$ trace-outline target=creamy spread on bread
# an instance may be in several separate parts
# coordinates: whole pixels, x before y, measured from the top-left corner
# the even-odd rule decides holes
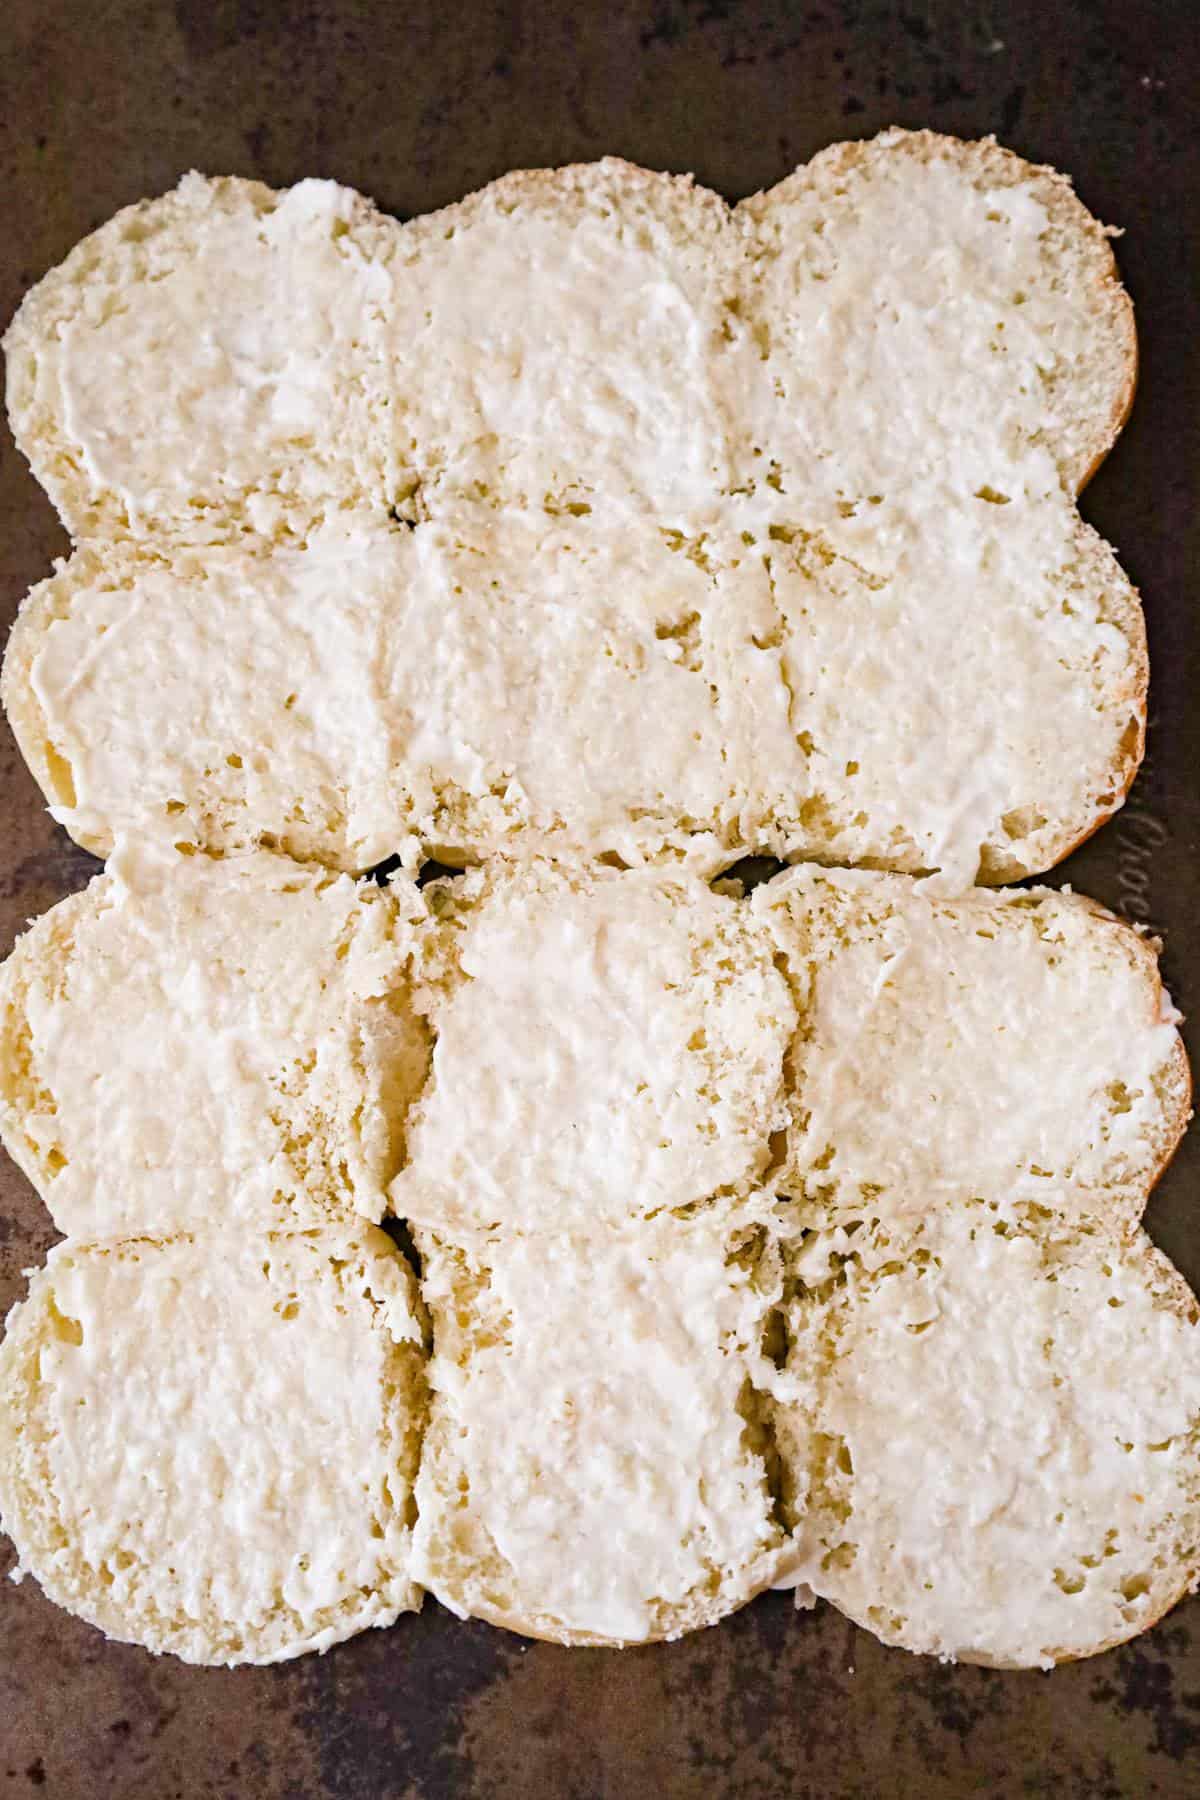
[[[894,131],[867,145],[836,146],[774,188],[732,209],[704,188],[616,161],[507,177],[455,206],[401,226],[333,183],[306,182],[287,192],[198,176],[104,225],[28,296],[7,336],[13,428],[83,548],[25,607],[6,656],[5,699],[20,741],[61,822],[101,854],[120,832],[149,832],[171,802],[200,848],[246,848],[264,840],[355,872],[388,857],[544,854],[690,862],[711,871],[747,852],[940,873],[952,887],[1047,868],[1119,804],[1142,749],[1146,645],[1137,598],[1108,548],[1079,522],[1074,496],[1119,427],[1133,383],[1133,327],[1104,233],[1059,178],[995,147]]]
[[[195,175],[101,227],[28,295],[6,337],[13,430],[77,544],[24,604],[4,661],[3,701],[55,818],[110,867],[30,930],[0,973],[0,1131],[65,1230],[0,1345],[0,1504],[22,1561],[53,1597],[113,1635],[201,1662],[277,1661],[392,1619],[430,1587],[454,1612],[569,1643],[644,1643],[709,1624],[771,1584],[829,1599],[886,1641],[944,1656],[1042,1667],[1135,1634],[1198,1579],[1200,1349],[1195,1301],[1137,1224],[1189,1112],[1188,1066],[1150,942],[1072,894],[965,891],[1052,865],[1120,804],[1143,749],[1147,649],[1138,597],[1075,499],[1122,424],[1136,369],[1132,319],[1103,231],[1059,177],[985,143],[897,132],[831,150],[742,205],[618,161],[517,175],[404,227],[330,181],[288,190]],[[727,865],[760,852],[813,861],[745,897]],[[484,868],[421,887],[410,878],[428,857]],[[391,1205],[420,1272],[370,1224]]]
[[[1200,1511],[1200,1330],[1189,1289],[1141,1233],[1068,1236],[1005,1228],[985,1205],[944,1210],[899,1232],[863,1233],[846,1245],[843,1284],[826,1300],[799,1300],[792,1314],[791,1397],[779,1414],[783,1452],[809,1486],[797,1540],[805,1556],[802,1579],[889,1642],[946,1657],[1043,1668],[1125,1638],[1158,1616],[1192,1581]]]
[[[483,1613],[537,1634],[634,1642],[708,1623],[772,1579],[788,1554],[750,1431],[759,1340],[772,1289],[751,1268],[731,1259],[722,1232],[665,1218],[631,1236],[510,1235],[453,1242],[419,1231],[424,1296],[433,1320],[432,1411],[418,1483],[414,1571],[442,1601],[458,1613]]]
[[[201,1662],[272,1661],[329,1645],[420,1603],[411,1575],[410,1500],[423,1406],[420,1337],[410,1272],[384,1235],[369,1229],[304,1236],[239,1234],[58,1245],[12,1315],[0,1354],[0,1504],[23,1561],[52,1596],[114,1636]]]

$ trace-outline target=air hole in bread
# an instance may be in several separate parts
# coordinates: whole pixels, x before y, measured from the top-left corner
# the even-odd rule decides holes
[[[60,804],[73,810],[76,805],[76,790],[72,766],[69,760],[52,743],[46,741],[43,752],[47,775],[55,800]]]

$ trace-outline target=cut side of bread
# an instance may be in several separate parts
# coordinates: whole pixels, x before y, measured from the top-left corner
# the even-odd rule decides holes
[[[543,508],[646,510],[663,525],[681,525],[710,513],[736,483],[737,421],[720,377],[729,355],[729,302],[742,272],[743,238],[724,200],[685,177],[662,175],[609,157],[593,164],[511,173],[457,204],[411,222],[394,234],[394,299],[389,316],[390,381],[408,437],[401,450],[419,477],[406,509],[426,517],[478,503]]]
[[[385,1185],[402,1162],[407,1106],[425,1079],[430,1046],[409,1001],[409,967],[420,900],[405,882],[385,890],[267,855],[226,860],[125,845],[86,890],[54,906],[19,942],[0,972],[0,1135],[45,1200],[60,1230],[82,1238],[234,1227],[299,1227],[359,1214],[376,1221],[385,1209]]]
[[[1030,164],[989,139],[969,143],[931,132],[890,130],[870,141],[832,145],[782,182],[737,209],[751,231],[750,312],[760,327],[761,358],[773,401],[760,426],[759,444],[781,459],[784,486],[789,475],[836,498],[964,481],[977,487],[1043,455],[1074,494],[1111,447],[1129,411],[1137,369],[1132,306],[1117,276],[1109,237],[1058,172]]]
[[[1154,944],[1097,905],[1067,892],[983,890],[948,898],[925,884],[879,873],[797,869],[755,890],[750,907],[774,939],[792,982],[800,1025],[789,1053],[789,1120],[786,1154],[774,1180],[807,1225],[932,1213],[954,1196],[983,1198],[1010,1211],[1037,1209],[1131,1226],[1139,1219],[1151,1187],[1179,1141],[1189,1116],[1190,1074],[1175,1011],[1158,975]]]
[[[1073,493],[1112,442],[1129,406],[1136,356],[1131,306],[1116,276],[1108,237],[1056,172],[1029,164],[993,143],[890,130],[869,143],[836,144],[772,189],[733,208],[689,179],[658,174],[619,160],[510,174],[456,205],[401,226],[334,182],[306,181],[281,194],[247,181],[187,175],[175,192],[117,214],[30,292],[8,331],[9,409],[18,441],[76,537],[295,532],[339,505],[396,506],[414,516],[483,501],[554,507],[624,501],[678,525],[779,466],[818,492],[838,468],[907,486],[943,476],[946,448],[983,471],[1042,448]]]
[[[1142,1235],[1036,1230],[1007,1225],[993,1208],[976,1201],[907,1224],[811,1240],[799,1259],[800,1295],[789,1312],[790,1349],[776,1424],[802,1561],[799,1579],[880,1637],[914,1651],[1007,1667],[1042,1667],[1109,1648],[1147,1627],[1195,1584],[1200,1571],[1200,1331],[1195,1300],[1179,1276]]]
[[[1130,312],[1103,231],[1059,177],[985,143],[890,131],[870,144],[836,146],[773,190],[733,209],[701,188],[616,161],[511,176],[445,211],[400,227],[332,183],[304,183],[286,193],[190,175],[174,194],[120,214],[31,292],[9,331],[9,404],[17,439],[86,551],[32,596],[10,644],[3,695],[26,756],[67,828],[99,848],[173,797],[205,849],[265,841],[354,870],[391,855],[689,856],[711,869],[749,852],[940,873],[956,886],[1049,867],[1120,804],[1142,753],[1147,664],[1140,604],[1108,548],[1079,522],[1073,498],[1126,412],[1136,362]]]
[[[754,929],[749,909],[693,880],[643,871],[566,872],[543,865],[510,875],[475,872],[425,889],[438,921],[440,967],[428,965],[418,1000],[435,1042],[430,1077],[409,1119],[407,1163],[390,1190],[394,1212],[444,1231],[585,1232],[697,1209],[735,1211],[762,1182],[786,1114],[783,1059],[797,1025],[790,994],[767,934]]]
[[[747,634],[769,634],[772,609],[763,569],[737,540],[726,565],[693,560],[682,542],[645,523],[612,535],[587,518],[554,521],[481,515],[464,526],[422,525],[411,532],[383,523],[330,527],[302,548],[269,553],[226,547],[164,561],[127,547],[83,551],[29,597],[9,642],[2,691],[18,741],[64,826],[100,855],[118,834],[161,830],[214,850],[273,843],[295,856],[358,871],[398,853],[414,866],[430,854],[455,860],[535,850],[576,859],[686,857],[714,870],[736,855],[758,748],[754,717],[777,679]],[[730,671],[746,661],[749,694]]]
[[[1144,627],[1138,599],[1108,546],[1082,522],[1062,491],[1008,494],[1003,504],[974,492],[939,495],[930,518],[919,521],[886,497],[873,495],[861,509],[872,516],[861,530],[816,525],[803,503],[748,510],[746,534],[769,577],[780,688],[746,686],[746,714],[752,720],[754,781],[742,839],[785,859],[939,874],[952,889],[1017,877],[1054,865],[1120,805],[1142,756],[1147,679]]]
[[[339,523],[294,549],[181,551],[170,564],[128,545],[82,551],[27,599],[9,641],[0,690],[21,748],[61,823],[99,855],[121,834],[162,832],[214,851],[268,844],[354,872],[398,853],[412,866],[430,854],[456,862],[489,855],[685,861],[711,872],[750,850],[990,879],[1056,860],[1079,834],[1076,821],[1113,809],[1140,755],[1144,672],[1139,607],[1111,554],[1060,495],[1003,508],[969,497],[980,520],[967,535],[880,524],[891,549],[874,570],[781,507],[777,516],[746,510],[743,529],[685,537],[639,521],[612,533],[600,520],[479,514],[465,524]],[[981,578],[990,592],[974,625],[964,614]]]
[[[180,541],[210,542],[251,532],[286,538],[345,506],[385,508],[390,487],[382,325],[391,291],[384,255],[396,228],[360,196],[329,181],[304,181],[282,194],[251,181],[187,175],[170,195],[125,209],[84,241],[27,296],[6,334],[9,414],[17,440],[74,538],[167,534]]]
[[[432,1322],[431,1413],[418,1480],[413,1572],[454,1613],[487,1618],[512,1630],[569,1644],[625,1644],[668,1638],[713,1622],[781,1577],[784,1543],[770,1484],[770,1442],[756,1379],[764,1321],[778,1292],[778,1263],[751,1237],[730,1240],[702,1224],[670,1220],[640,1231],[580,1239],[554,1234],[451,1240],[419,1231],[423,1294]]]
[[[442,1231],[585,1232],[700,1212],[746,1223],[776,1210],[808,1227],[921,1213],[958,1197],[1132,1226],[1185,1127],[1190,1099],[1189,1066],[1149,940],[1089,901],[1041,890],[943,896],[933,885],[872,871],[789,870],[742,902],[683,872],[498,864],[418,889],[400,876],[385,889],[265,854],[217,859],[152,844],[120,847],[107,872],[35,924],[0,971],[0,1133],[64,1230],[80,1237],[197,1229],[207,1222],[287,1227],[385,1211]]]
[[[71,1240],[51,1256],[0,1350],[0,1511],[26,1565],[54,1597],[111,1633],[201,1661],[272,1660],[391,1618],[424,1583],[457,1612],[567,1643],[641,1643],[706,1625],[765,1587],[795,1578],[893,1642],[1020,1665],[1084,1654],[1148,1624],[1190,1583],[1197,1566],[1200,1368],[1190,1296],[1137,1230],[1142,1205],[1187,1116],[1189,1072],[1151,943],[1092,903],[1042,890],[945,895],[936,884],[874,871],[788,870],[745,899],[684,872],[495,863],[451,879],[377,887],[268,854],[217,859],[149,843],[118,848],[106,873],[31,929],[0,972],[0,1126]],[[432,1332],[431,1411],[420,1396],[419,1307],[388,1239],[350,1217],[388,1205],[414,1229]]]
[[[415,1292],[407,1266],[386,1236],[367,1227],[356,1232],[162,1239],[58,1246],[11,1315],[0,1355],[0,1512],[22,1562],[52,1598],[113,1637],[200,1664],[270,1663],[327,1646],[421,1604],[411,1573],[412,1488],[426,1403]]]

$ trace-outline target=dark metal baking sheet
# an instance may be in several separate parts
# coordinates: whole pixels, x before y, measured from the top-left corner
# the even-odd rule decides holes
[[[1147,603],[1153,670],[1151,752],[1128,809],[1055,877],[1148,920],[1165,936],[1167,977],[1182,1006],[1200,1011],[1200,721],[1195,597],[1200,489],[1200,7],[1187,3],[942,0],[773,6],[756,0],[335,4],[319,0],[9,0],[0,12],[0,314],[6,319],[26,287],[120,205],[170,187],[185,168],[256,175],[276,184],[319,173],[356,185],[402,216],[448,202],[506,169],[620,153],[654,167],[690,171],[732,199],[772,182],[829,141],[900,123],[1000,139],[1070,172],[1091,209],[1128,229],[1118,256],[1138,309],[1143,378],[1131,425],[1085,498],[1084,512],[1119,548]],[[1048,1676],[945,1667],[884,1649],[829,1610],[796,1616],[787,1595],[770,1595],[719,1627],[670,1646],[621,1653],[560,1650],[454,1621],[430,1601],[421,1617],[278,1669],[206,1672],[114,1644],[49,1605],[32,1582],[0,1589],[0,1794],[69,1800],[388,1799],[392,1796],[817,1796],[1182,1796],[1200,1793],[1200,1599],[1130,1646]],[[0,952],[27,920],[88,879],[95,864],[53,827],[5,729],[0,734]],[[66,541],[7,436],[0,448],[0,625]],[[1151,1202],[1150,1228],[1194,1284],[1200,1284],[1200,1128]],[[10,1304],[53,1235],[34,1195],[6,1160],[0,1168],[0,1308]]]

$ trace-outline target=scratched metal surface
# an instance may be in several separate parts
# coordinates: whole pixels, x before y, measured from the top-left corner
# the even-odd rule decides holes
[[[188,166],[286,183],[313,172],[353,183],[402,216],[445,203],[512,166],[550,164],[616,151],[653,167],[688,169],[731,198],[772,182],[828,141],[897,122],[1001,139],[1071,172],[1093,211],[1128,228],[1119,260],[1138,307],[1144,371],[1132,423],[1086,498],[1084,512],[1120,549],[1147,602],[1154,677],[1150,755],[1126,812],[1058,873],[1165,935],[1167,976],[1183,1007],[1200,1012],[1200,667],[1192,579],[1200,546],[1200,288],[1199,9],[1189,4],[968,0],[782,7],[750,0],[377,6],[304,0],[6,1],[0,70],[0,313],[6,320],[26,286],[122,204],[169,187]],[[429,1602],[422,1617],[273,1671],[200,1672],[114,1644],[48,1605],[32,1582],[0,1589],[0,1794],[69,1800],[368,1799],[396,1796],[799,1796],[954,1795],[1177,1796],[1200,1793],[1200,1599],[1131,1646],[1049,1676],[945,1668],[884,1649],[830,1611],[796,1617],[786,1596],[769,1596],[718,1628],[672,1646],[615,1654],[525,1644],[482,1625],[460,1625]],[[85,882],[96,865],[52,827],[6,730],[0,730],[0,953],[27,919]],[[7,437],[0,448],[0,625],[66,542]],[[1200,1283],[1200,1129],[1153,1199],[1149,1226],[1194,1284]],[[54,1235],[30,1190],[6,1160],[0,1170],[0,1310]]]

